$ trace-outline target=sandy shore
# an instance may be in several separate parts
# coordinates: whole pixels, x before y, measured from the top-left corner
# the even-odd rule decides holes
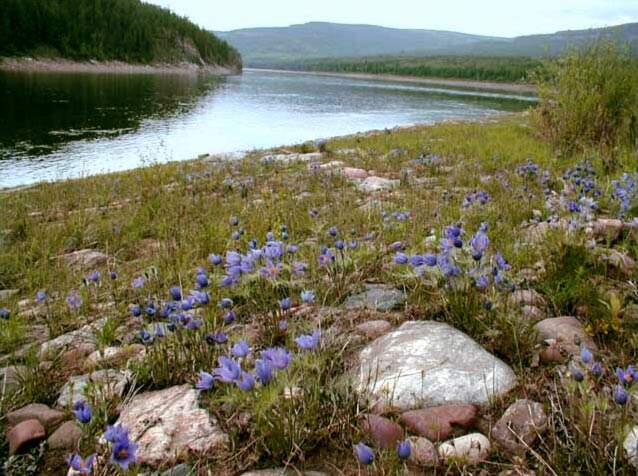
[[[194,74],[203,72],[221,75],[239,74],[241,70],[215,65],[201,65],[185,62],[171,64],[167,63],[143,64],[132,64],[119,61],[106,61],[102,62],[96,61],[81,62],[64,59],[24,58],[0,58],[0,70],[35,72],[85,73],[169,73]]]
[[[376,80],[405,82],[425,84],[463,88],[523,94],[532,94],[538,92],[534,85],[519,83],[506,83],[491,81],[482,81],[425,77],[421,77],[398,75],[355,73],[322,72],[314,71],[299,71],[253,68],[244,68],[245,71],[251,71],[272,72],[292,74],[311,74],[321,76],[342,77],[346,77],[371,80]]]

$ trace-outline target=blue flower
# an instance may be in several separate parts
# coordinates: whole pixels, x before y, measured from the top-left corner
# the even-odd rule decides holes
[[[478,231],[473,237],[470,242],[470,244],[476,254],[483,254],[487,249],[489,245],[489,239],[487,235],[482,231]]]
[[[232,307],[233,306],[233,302],[232,299],[228,298],[225,298],[221,299],[218,305],[221,309],[228,309]]]
[[[600,362],[592,362],[590,368],[590,373],[596,377],[601,377],[603,374],[603,368]]]
[[[205,335],[205,340],[210,344],[221,344],[225,343],[229,340],[228,339],[227,335],[223,332],[216,332],[218,333],[213,333]]]
[[[130,308],[131,313],[134,317],[138,317],[142,314],[142,310],[140,305],[134,304],[135,305],[131,305]]]
[[[233,240],[239,240],[241,238],[241,234],[240,231],[234,231],[231,236]]]
[[[180,288],[178,287],[171,287],[169,290],[170,295],[173,300],[178,301],[182,299],[182,292]]]
[[[290,362],[291,358],[290,354],[285,348],[279,347],[266,348],[261,354],[262,359],[269,361],[273,368],[280,370],[287,368]]]
[[[106,441],[113,443],[118,440],[125,437],[128,438],[128,430],[121,425],[116,425],[112,426],[108,424],[103,437]]]
[[[91,281],[96,283],[100,281],[101,275],[99,271],[94,271],[89,275],[88,279]]]
[[[489,280],[487,276],[483,275],[481,275],[476,279],[475,283],[477,288],[481,290],[485,290],[489,285]]]
[[[111,271],[109,274],[111,280],[116,280],[118,276],[116,272],[115,271]]]
[[[621,384],[627,386],[631,386],[638,378],[638,374],[631,365],[625,370],[618,368],[616,370],[616,374]]]
[[[234,322],[237,316],[236,312],[233,310],[229,310],[223,317],[223,319],[226,324],[230,324],[230,323]]]
[[[199,379],[196,385],[196,389],[201,390],[209,390],[213,387],[214,383],[214,379],[213,375],[209,373],[204,371],[199,371]]]
[[[237,226],[239,223],[239,218],[237,218],[236,216],[232,216],[229,221],[232,227],[233,226]]]
[[[112,443],[112,447],[111,462],[119,465],[122,469],[127,470],[130,464],[134,464],[136,452],[139,446],[129,440],[128,433],[125,433]]]
[[[588,364],[592,362],[593,360],[593,355],[591,351],[584,345],[581,345],[580,352],[580,356],[583,363]]]
[[[409,257],[405,254],[401,252],[397,252],[394,257],[394,262],[399,265],[404,265],[408,263],[409,261]]]
[[[139,289],[143,287],[145,285],[146,281],[144,277],[141,276],[136,278],[132,281],[132,287],[135,289]]]
[[[496,254],[496,259],[497,265],[500,270],[507,270],[511,269],[511,267],[506,261],[500,252]]]
[[[218,360],[220,366],[212,371],[216,379],[222,382],[226,383],[230,383],[234,381],[239,379],[241,375],[241,367],[239,363],[234,360],[221,356]]]
[[[404,249],[404,246],[402,242],[401,241],[398,241],[391,243],[389,246],[390,249],[395,251],[399,251]]]
[[[208,258],[209,261],[212,265],[217,266],[221,264],[223,260],[221,256],[216,254],[210,254]]]
[[[330,228],[328,232],[331,237],[336,237],[338,233],[337,228],[333,226],[333,227]]]
[[[80,294],[77,290],[73,289],[69,294],[66,299],[67,304],[71,310],[76,310],[78,309],[82,306],[83,300]]]
[[[281,310],[284,311],[286,311],[290,309],[292,304],[290,298],[287,297],[279,301],[279,305]]]
[[[362,464],[367,465],[371,465],[374,461],[374,455],[373,450],[362,442],[361,442],[354,446],[355,454],[358,460]]]
[[[36,294],[36,301],[41,304],[46,300],[47,296],[46,292],[43,290],[39,290]]]
[[[0,308],[0,319],[7,320],[9,319],[11,314],[9,310],[8,309],[3,307],[4,308]]]
[[[437,265],[437,256],[432,254],[427,254],[424,256],[425,264],[428,266],[433,267]]]
[[[574,364],[569,365],[569,371],[571,375],[577,382],[581,382],[583,381],[585,376],[581,368]]]
[[[204,274],[198,274],[196,280],[196,284],[200,289],[205,288],[209,285],[209,281],[206,275]]]
[[[345,247],[345,242],[342,240],[337,240],[335,243],[335,248],[339,250],[343,250]]]
[[[143,329],[139,332],[139,337],[143,344],[149,344],[153,342],[153,337],[147,330]]]
[[[92,417],[92,412],[91,408],[86,401],[82,400],[78,400],[80,401],[75,402],[73,406],[73,412],[77,420],[81,423],[85,424],[90,422]]]
[[[255,380],[253,376],[249,373],[244,371],[241,374],[240,378],[235,381],[236,385],[243,391],[249,391],[253,389],[255,385]]]
[[[92,472],[92,468],[95,462],[95,453],[86,458],[85,460],[81,458],[81,456],[77,454],[72,454],[67,457],[67,461],[71,469],[82,474],[89,474]]]
[[[321,334],[320,329],[316,329],[311,335],[302,335],[296,338],[295,341],[299,347],[303,350],[313,350],[318,346]]]
[[[313,303],[316,297],[315,292],[311,290],[303,290],[300,295],[302,302],[307,303]]]
[[[396,449],[397,455],[399,459],[404,460],[409,458],[411,453],[411,444],[409,440],[406,440],[399,442]]]
[[[232,347],[231,352],[232,355],[237,358],[242,358],[247,356],[250,351],[250,349],[248,343],[244,340],[240,340]]]
[[[616,385],[614,391],[614,401],[619,405],[625,405],[628,401],[630,396],[628,391],[621,385]]]
[[[273,366],[270,360],[264,359],[258,359],[255,363],[255,370],[258,380],[264,385],[268,383],[272,380],[273,376]]]

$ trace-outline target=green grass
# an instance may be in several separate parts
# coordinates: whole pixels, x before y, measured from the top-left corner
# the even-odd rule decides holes
[[[494,122],[418,127],[329,140],[322,161],[339,160],[389,178],[403,179],[397,190],[376,197],[376,202],[340,175],[313,171],[304,163],[264,164],[256,153],[238,162],[215,163],[206,160],[158,165],[121,173],[41,185],[0,194],[3,219],[0,241],[0,288],[20,288],[19,295],[2,304],[14,313],[10,321],[0,322],[0,349],[4,354],[28,344],[30,325],[47,324],[55,336],[78,326],[79,317],[109,317],[109,325],[96,337],[103,347],[123,341],[116,324],[133,324],[128,307],[131,302],[145,303],[149,295],[164,297],[168,288],[179,283],[189,290],[198,266],[207,266],[207,256],[238,245],[245,250],[248,240],[287,226],[291,242],[301,245],[295,259],[309,264],[305,277],[293,278],[286,269],[279,280],[250,279],[231,291],[210,288],[212,305],[202,309],[203,328],[197,331],[180,330],[148,346],[146,356],[131,365],[139,391],[195,382],[199,370],[212,368],[224,348],[206,344],[205,333],[227,328],[233,342],[244,336],[256,350],[273,345],[294,346],[293,337],[316,328],[319,317],[326,336],[321,350],[296,360],[272,385],[248,394],[219,384],[201,400],[232,438],[229,455],[194,462],[216,474],[229,474],[250,467],[290,466],[358,474],[350,446],[361,438],[358,417],[368,409],[343,377],[362,342],[350,338],[353,325],[379,314],[311,309],[305,313],[280,315],[278,300],[309,288],[317,291],[317,305],[336,308],[366,281],[388,282],[408,291],[408,303],[401,312],[387,316],[395,323],[410,319],[438,319],[460,328],[515,368],[521,383],[511,395],[480,410],[497,419],[509,402],[522,397],[540,400],[551,413],[550,427],[542,442],[521,461],[495,449],[490,462],[475,468],[452,465],[436,474],[494,474],[508,468],[525,466],[545,474],[632,474],[618,444],[623,418],[635,417],[634,409],[622,414],[608,396],[613,376],[569,386],[555,376],[553,367],[535,364],[540,349],[530,325],[521,323],[502,291],[479,292],[472,286],[449,288],[438,277],[430,282],[393,265],[389,244],[400,239],[411,254],[429,251],[427,236],[459,221],[470,235],[484,222],[489,223],[490,249],[501,251],[512,266],[512,283],[526,287],[518,272],[544,261],[536,289],[545,295],[552,315],[576,312],[581,305],[590,306],[584,320],[600,348],[597,354],[607,370],[637,362],[636,329],[638,291],[597,263],[584,238],[558,232],[540,243],[528,244],[521,225],[539,210],[547,217],[542,184],[519,176],[516,168],[531,159],[558,184],[565,170],[584,159],[578,154],[557,162],[551,147],[534,135],[526,115],[513,115]],[[9,359],[29,367],[20,390],[2,401],[2,413],[30,401],[51,402],[66,376],[79,370],[61,364],[39,374],[32,355]],[[58,256],[84,247],[102,250],[110,256],[100,285],[84,289],[81,279],[90,272],[70,270]],[[334,225],[345,239],[357,239],[361,247],[344,253],[328,272],[317,264],[318,245],[331,243],[327,230]],[[51,299],[46,314],[34,317],[19,316],[18,299],[32,298],[39,289],[46,289]],[[371,474],[401,474],[402,466],[391,451],[380,452]],[[238,314],[236,327],[223,327],[218,301],[231,294]],[[67,311],[64,298],[72,288],[83,289],[85,302],[77,314]],[[486,204],[460,207],[467,193],[481,189],[492,197]],[[636,154],[626,149],[619,152],[618,171],[631,170]],[[117,413],[108,403],[98,402],[100,424],[113,421]],[[385,220],[381,212],[411,211],[408,221]],[[60,455],[46,455],[39,468],[61,468]],[[636,238],[625,234],[618,245],[635,256]],[[237,243],[229,237],[237,228],[229,223],[235,215],[245,231]],[[594,161],[604,190],[614,176],[605,175],[601,160]],[[131,289],[131,280],[145,273],[148,285],[141,290]],[[274,326],[282,316],[289,320],[288,333],[277,332]],[[431,153],[442,159],[433,165],[413,160]],[[433,177],[438,184],[417,185],[412,177]],[[96,447],[88,436],[81,445],[85,455]],[[293,399],[283,398],[285,387],[300,389]],[[119,272],[117,281],[107,280],[110,269]],[[615,212],[612,201],[605,201],[605,213]],[[486,298],[494,302],[491,311],[483,307]],[[320,210],[316,219],[309,216],[312,209]],[[100,428],[86,430],[99,437]],[[342,150],[357,149],[351,156]]]

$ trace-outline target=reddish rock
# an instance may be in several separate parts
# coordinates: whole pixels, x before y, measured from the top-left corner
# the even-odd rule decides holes
[[[404,436],[404,432],[400,425],[397,424],[386,418],[372,414],[364,414],[363,417],[362,426],[363,432],[373,440],[378,447],[383,448],[393,448],[398,441],[402,440]]]
[[[547,429],[547,416],[541,404],[533,401],[523,399],[517,401],[509,407],[493,428],[492,433],[492,437],[501,447],[514,454],[520,454],[525,452],[528,447],[532,445],[539,435],[540,435]]]
[[[48,438],[47,442],[49,449],[74,451],[75,450],[83,435],[83,430],[74,422],[68,421],[63,424]]]
[[[411,453],[408,462],[420,467],[435,467],[438,463],[438,452],[434,444],[424,437],[411,437],[409,439],[411,446]]]
[[[580,344],[583,344],[591,350],[596,350],[596,345],[591,337],[585,331],[581,323],[574,317],[565,316],[542,320],[534,326],[542,339],[554,341],[562,345],[563,348],[572,355],[578,355],[580,351]]]
[[[450,437],[454,431],[454,427],[469,428],[475,423],[477,414],[476,406],[471,405],[445,405],[426,409],[409,411],[402,414],[400,420],[404,425],[412,431],[432,441],[441,441]]]
[[[375,339],[386,333],[391,330],[392,326],[388,321],[382,320],[374,320],[370,321],[364,322],[356,326],[355,331],[359,334],[369,339]]]
[[[29,419],[18,424],[8,431],[7,436],[9,443],[9,451],[12,455],[25,450],[33,446],[43,439],[46,435],[45,430],[41,423],[35,419]]]
[[[11,427],[15,426],[22,422],[34,419],[38,421],[46,428],[51,429],[63,421],[64,417],[63,413],[52,409],[43,404],[33,403],[22,408],[11,412],[6,415],[7,424]]]

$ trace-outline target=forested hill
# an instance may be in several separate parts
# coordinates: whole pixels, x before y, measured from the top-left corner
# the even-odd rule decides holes
[[[202,65],[215,65],[235,67],[241,66],[241,55],[227,43],[189,21],[165,9],[136,0],[0,0],[0,56],[57,56],[79,60],[119,60],[134,63],[177,62],[185,61]]]

